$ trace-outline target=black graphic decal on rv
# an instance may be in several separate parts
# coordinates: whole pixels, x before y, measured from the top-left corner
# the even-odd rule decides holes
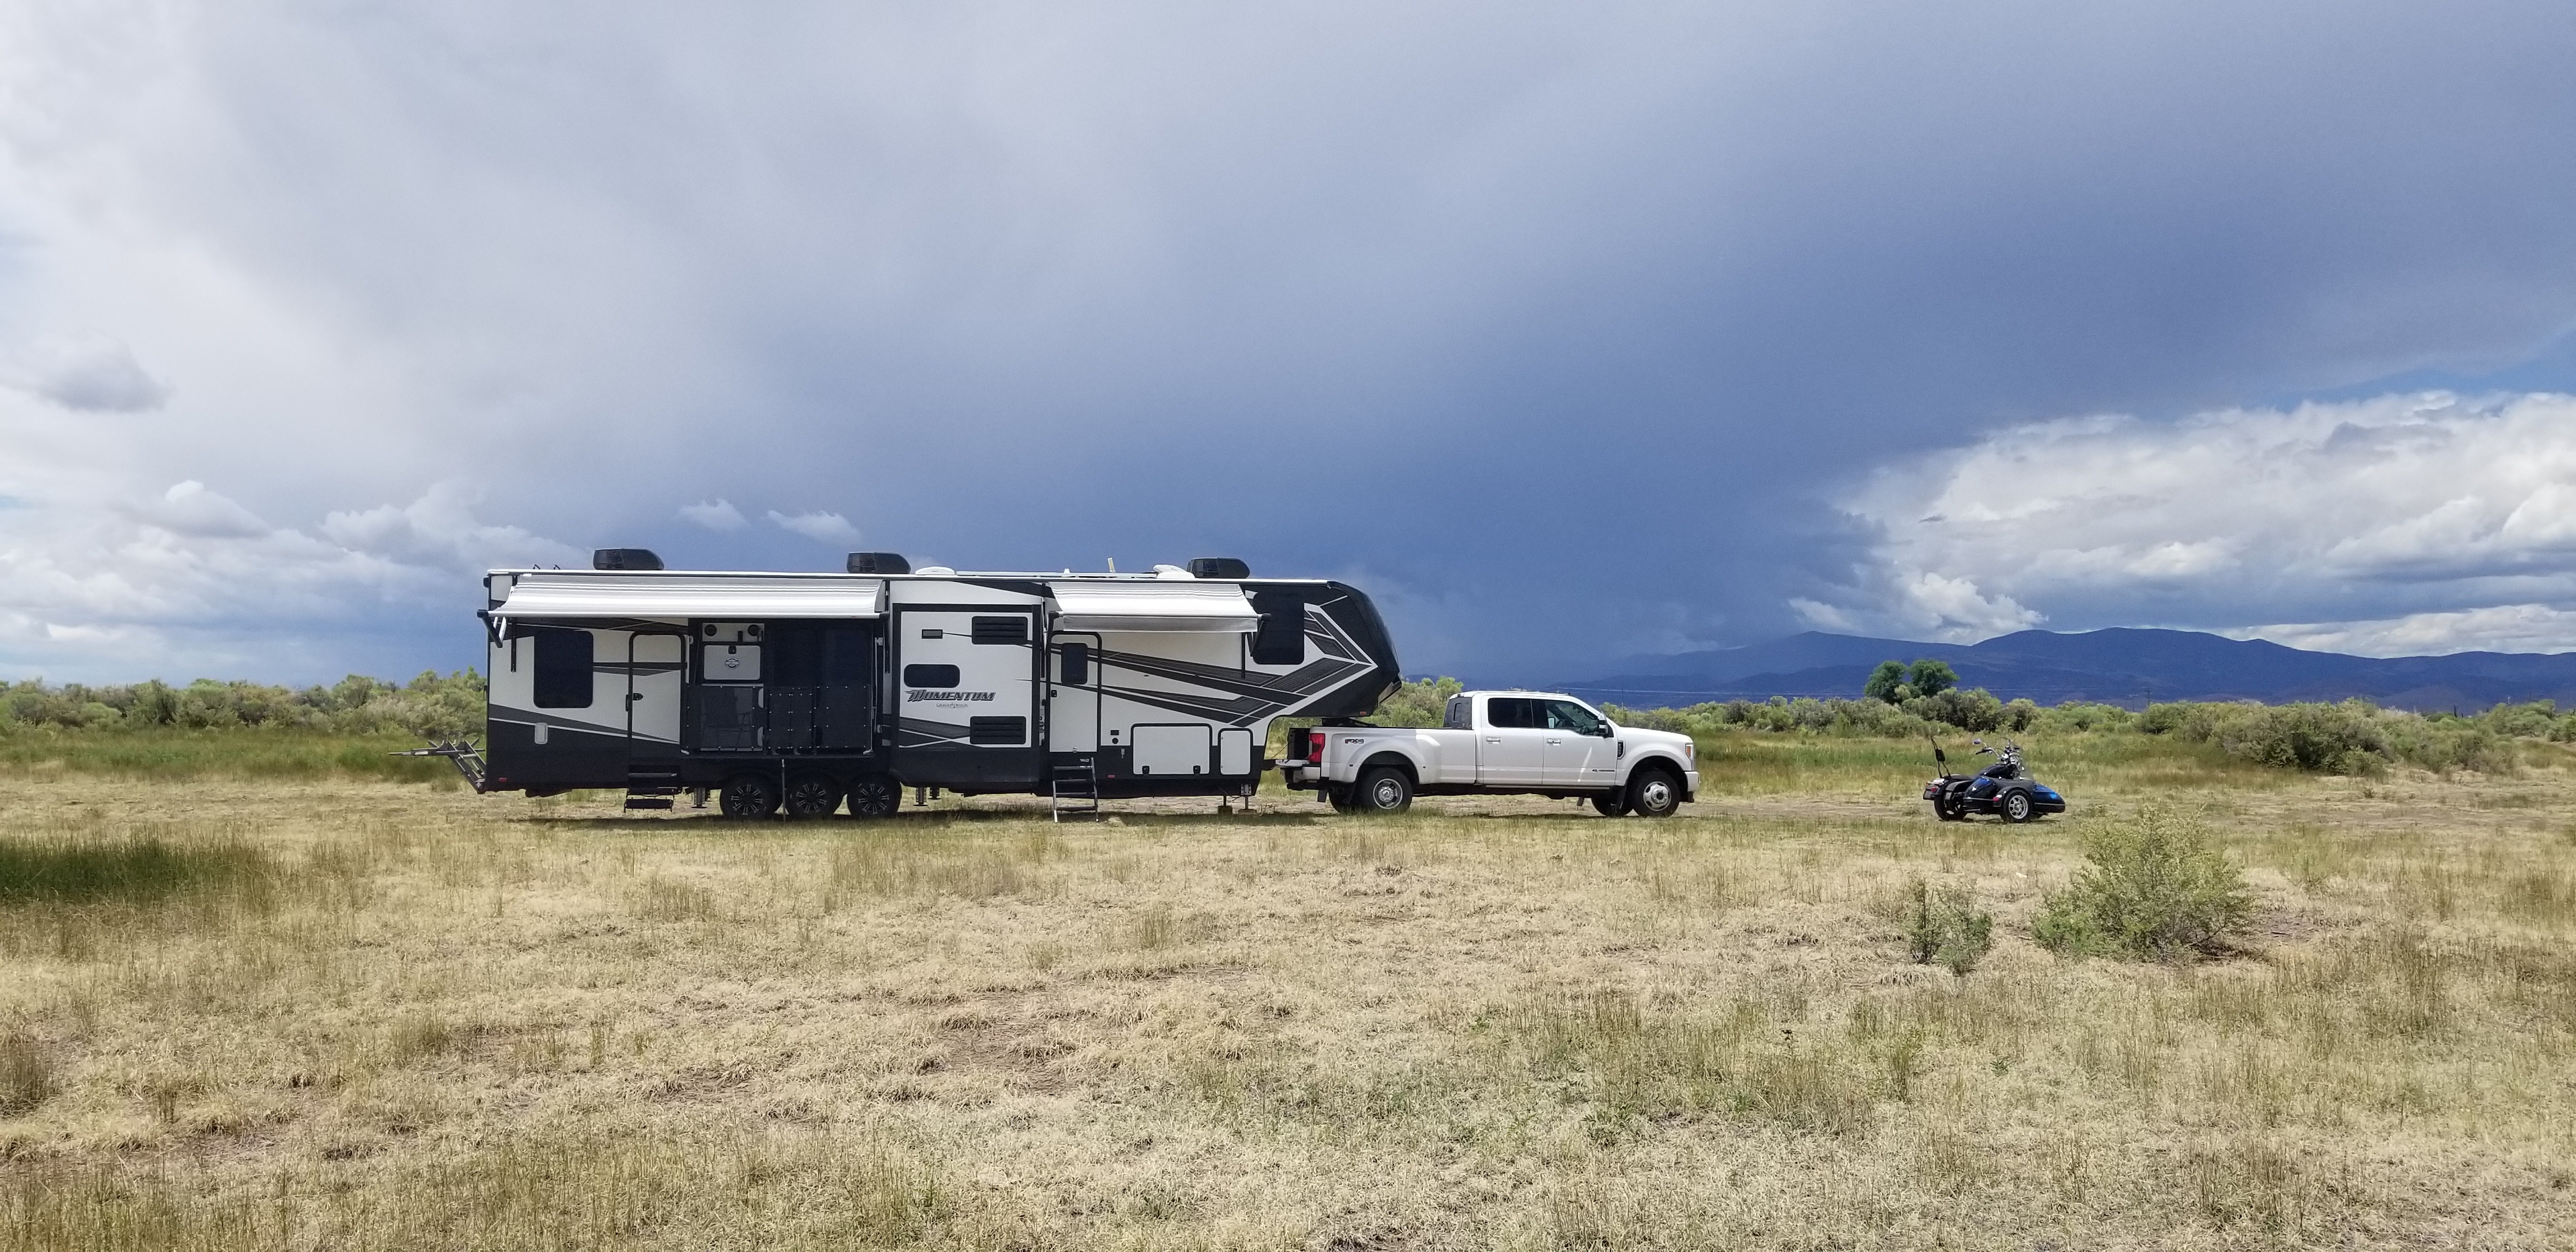
[[[1232,697],[1102,683],[1103,694],[1167,710],[1241,726],[1291,711],[1337,689],[1375,667],[1365,661],[1322,658],[1284,675],[1276,675],[1126,652],[1104,651],[1098,654],[1102,666],[1186,683]],[[1346,658],[1360,650],[1320,610],[1309,612],[1310,638],[1334,645],[1327,650]],[[1319,621],[1324,630],[1313,630]]]
[[[970,726],[911,718],[898,719],[898,747],[920,747],[969,742]]]

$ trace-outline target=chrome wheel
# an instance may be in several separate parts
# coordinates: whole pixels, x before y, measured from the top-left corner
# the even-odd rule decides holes
[[[1668,817],[1676,810],[1680,801],[1679,784],[1666,773],[1656,770],[1637,777],[1631,784],[1628,807],[1630,811],[1640,816],[1654,818]]]
[[[2002,815],[2007,822],[2016,824],[2026,822],[2031,818],[2033,811],[2032,801],[2026,792],[2012,791],[2005,796],[2002,805]]]
[[[1411,781],[1401,771],[1391,768],[1381,767],[1371,771],[1360,780],[1353,794],[1354,808],[1363,813],[1389,814],[1402,812],[1409,808],[1413,792]]]

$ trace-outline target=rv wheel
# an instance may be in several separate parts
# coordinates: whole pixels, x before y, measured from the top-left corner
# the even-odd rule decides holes
[[[827,775],[808,773],[791,778],[786,789],[784,805],[789,816],[802,819],[828,817],[840,806],[841,794],[838,784]]]
[[[893,780],[881,775],[866,775],[853,780],[848,789],[849,812],[853,817],[868,818],[890,817],[898,811],[901,798],[899,787]]]
[[[721,809],[726,816],[739,819],[767,818],[776,812],[781,802],[777,785],[764,776],[753,774],[740,774],[726,781],[722,789]]]

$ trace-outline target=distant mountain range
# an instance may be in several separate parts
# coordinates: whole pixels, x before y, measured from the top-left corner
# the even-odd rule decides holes
[[[2028,698],[2046,705],[2077,698],[2139,708],[2154,701],[2255,699],[2269,703],[2366,698],[2385,706],[2425,711],[2482,709],[2499,702],[2549,699],[2576,705],[2576,654],[2468,653],[2426,657],[2366,658],[2181,630],[2120,628],[2077,633],[2028,630],[1969,645],[1934,644],[1809,632],[1747,647],[1629,660],[1614,675],[1565,684],[1563,689],[1596,701],[1651,708],[1773,696],[1857,698],[1871,669],[1884,660],[1942,659],[1958,672],[1963,687],[1984,687],[2003,699]]]

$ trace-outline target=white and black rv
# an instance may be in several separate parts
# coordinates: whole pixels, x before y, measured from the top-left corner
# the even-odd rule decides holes
[[[593,570],[497,569],[486,576],[490,687],[484,760],[459,759],[479,789],[547,795],[578,788],[625,789],[630,807],[668,807],[676,794],[717,795],[729,816],[824,816],[846,803],[856,817],[893,813],[903,787],[1048,795],[1085,808],[1105,797],[1251,794],[1263,770],[1271,721],[1281,716],[1362,717],[1401,680],[1384,625],[1365,594],[1336,581],[1252,579],[1242,561],[1209,558],[1147,574],[962,573],[935,567],[914,571],[895,553],[853,553],[846,574],[667,572],[649,551],[613,548],[596,554]]]

